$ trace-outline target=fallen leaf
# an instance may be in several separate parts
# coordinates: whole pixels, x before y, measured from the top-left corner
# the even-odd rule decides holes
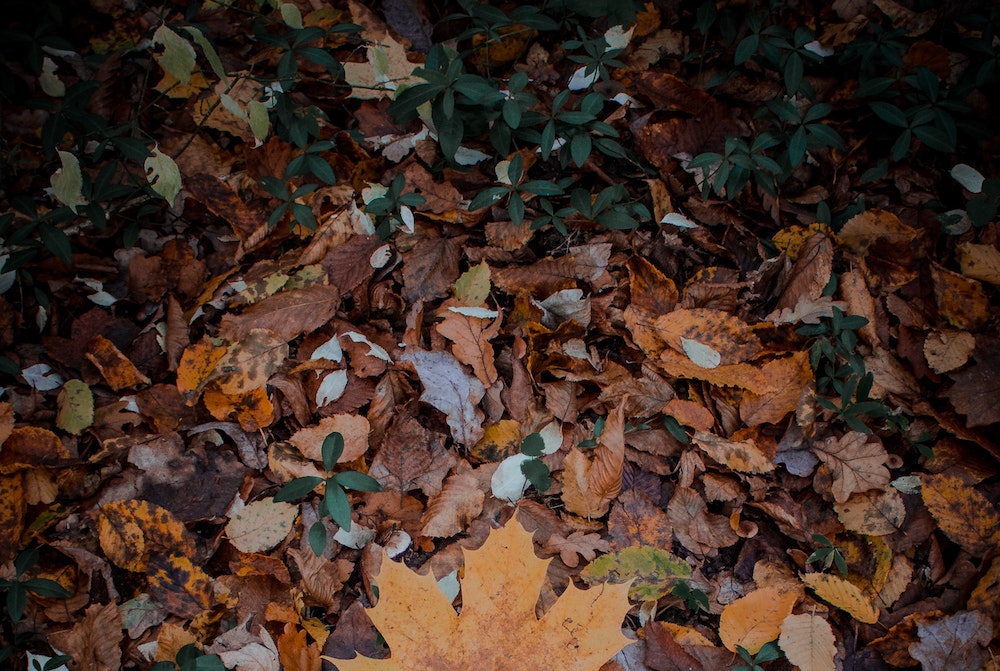
[[[654,602],[669,594],[678,582],[689,579],[692,573],[691,566],[685,561],[665,550],[648,546],[633,546],[609,554],[605,554],[588,564],[580,574],[581,578],[590,585],[606,582],[630,584],[629,597],[639,601]]]
[[[778,642],[788,661],[803,671],[832,671],[836,669],[835,659],[837,651],[836,639],[829,623],[820,616],[809,614],[789,614],[781,624],[781,632]]]
[[[739,472],[758,474],[768,473],[774,470],[774,465],[771,460],[752,440],[734,441],[703,431],[696,431],[692,439],[694,443],[704,451],[715,461]]]
[[[976,557],[982,557],[993,551],[1000,543],[1000,512],[988,498],[958,478],[947,474],[926,474],[921,477],[921,495],[925,504],[943,532],[954,542]]]
[[[968,360],[976,345],[975,337],[970,332],[952,329],[929,332],[924,340],[923,351],[926,359],[931,368],[938,373],[944,373],[963,366]]]
[[[844,579],[834,575],[818,573],[809,573],[801,576],[804,583],[815,592],[819,598],[844,611],[860,622],[875,624],[878,620],[878,610],[858,587]]]
[[[922,664],[924,669],[947,669],[951,671],[980,671],[987,659],[985,649],[992,639],[993,624],[988,616],[978,611],[963,611],[929,624],[917,622],[917,630],[920,641],[909,645],[910,655]]]
[[[719,637],[726,648],[735,652],[738,645],[754,655],[767,643],[779,637],[784,619],[789,616],[798,598],[794,592],[781,593],[774,587],[765,587],[756,590],[726,605],[721,614],[719,626]]]
[[[485,393],[485,388],[479,380],[468,375],[454,356],[446,352],[409,351],[400,358],[413,365],[424,388],[420,398],[445,414],[453,437],[458,444],[468,447],[474,445],[483,434],[482,423],[484,415],[477,405]]]
[[[264,552],[276,546],[286,538],[298,513],[298,506],[283,502],[275,502],[272,497],[250,503],[232,516],[226,527],[226,534],[233,545],[242,553]]]
[[[836,503],[845,503],[852,493],[885,488],[890,482],[890,475],[885,463],[888,456],[881,443],[876,440],[869,441],[869,437],[862,433],[852,431],[839,438],[830,436],[813,444],[813,451],[829,470],[833,478],[831,492]]]
[[[603,553],[610,552],[610,544],[598,534],[575,531],[568,536],[564,537],[554,534],[547,539],[542,545],[542,550],[551,554],[558,554],[562,562],[572,568],[578,567],[581,557],[590,562],[594,560],[598,551]]]
[[[118,669],[122,662],[121,642],[123,637],[122,622],[117,605],[113,603],[103,604],[93,604],[88,607],[83,616],[71,629],[49,634],[48,640],[62,652],[71,656],[75,669],[82,671],[104,671],[108,669]]]
[[[462,613],[458,616],[438,586],[433,574],[419,575],[384,556],[377,581],[380,601],[367,612],[392,651],[389,660],[374,660],[358,656],[350,660],[327,658],[343,671],[384,669],[389,670],[535,668],[542,659],[546,667],[577,671],[595,671],[632,641],[621,634],[621,622],[630,607],[627,597],[628,585],[605,584],[583,591],[571,584],[540,620],[535,616],[535,605],[544,582],[548,562],[534,556],[532,536],[516,522],[509,522],[504,528],[493,530],[483,547],[475,551],[465,551],[465,577],[462,583]],[[503,636],[482,639],[482,631],[503,632]]]
[[[311,286],[279,292],[251,306],[238,316],[228,313],[223,316],[219,330],[219,336],[231,341],[240,341],[246,338],[253,329],[262,328],[272,331],[287,341],[305,333],[311,333],[329,321],[335,314],[340,304],[340,294],[336,287],[318,284]]]
[[[625,450],[624,435],[624,400],[609,416],[597,446],[588,454],[579,449],[572,449],[564,461],[562,498],[567,511],[588,518],[600,517],[607,513],[612,500],[620,493]]]
[[[184,527],[169,511],[146,501],[128,500],[108,502],[101,508],[97,525],[101,548],[110,561],[120,568],[136,572],[146,572],[151,556],[178,554],[192,557],[195,553],[194,540]]]
[[[871,491],[852,494],[848,500],[834,505],[838,518],[848,530],[869,536],[883,536],[902,530],[906,514],[906,509],[901,494],[894,488],[889,488],[883,491]]]

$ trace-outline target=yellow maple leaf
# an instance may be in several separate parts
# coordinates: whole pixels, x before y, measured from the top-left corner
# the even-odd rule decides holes
[[[384,556],[378,579],[379,602],[366,611],[391,649],[391,658],[379,660],[358,656],[349,660],[322,657],[344,671],[424,671],[429,669],[478,670],[554,668],[564,671],[595,671],[632,641],[621,632],[621,623],[630,606],[627,596],[629,584],[605,584],[585,591],[571,585],[539,620],[534,613],[549,561],[540,559],[534,555],[532,534],[514,521],[491,533],[485,544],[478,550],[465,552],[465,577],[462,583],[462,612],[459,616],[430,573],[422,576]]]

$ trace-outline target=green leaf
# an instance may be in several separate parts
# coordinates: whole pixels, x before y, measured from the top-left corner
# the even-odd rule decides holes
[[[284,485],[274,497],[274,501],[279,502],[287,502],[302,498],[311,492],[323,481],[323,478],[316,476],[306,476],[293,479]]]
[[[183,31],[189,34],[202,50],[212,69],[215,74],[219,79],[228,84],[228,78],[222,63],[214,47],[211,43],[201,31],[194,27],[186,26]]]
[[[518,190],[542,196],[555,196],[563,194],[563,189],[554,183],[542,180],[533,180],[520,185]]]
[[[15,583],[9,589],[7,593],[6,604],[7,610],[10,617],[13,622],[17,622],[22,618],[26,603],[26,591],[24,587],[21,583]]]
[[[333,479],[342,487],[358,491],[377,492],[382,491],[382,487],[380,483],[369,475],[355,471],[344,471],[333,476]]]
[[[64,231],[47,223],[43,223],[39,225],[39,235],[45,248],[61,260],[70,265],[72,264],[72,254],[70,242]]]
[[[643,601],[654,601],[670,593],[677,583],[690,577],[692,573],[691,566],[682,559],[665,550],[649,546],[635,545],[613,553],[602,555],[589,564],[580,574],[582,579],[590,585],[605,582],[619,584],[634,579],[629,591],[629,597]]]
[[[147,175],[147,179],[152,189],[172,206],[181,189],[181,175],[178,167],[173,159],[155,147],[151,156],[145,160],[144,165]]]
[[[325,550],[327,543],[327,532],[325,526],[320,520],[312,524],[309,529],[307,539],[310,547],[316,556],[320,556]]]
[[[351,518],[351,510],[349,501],[344,490],[328,480],[326,490],[326,494],[324,498],[324,506],[335,523],[343,529],[350,529],[352,521]]]
[[[341,433],[336,431],[330,433],[324,440],[321,449],[322,458],[325,470],[328,472],[332,471],[342,456],[345,446],[344,438]]]
[[[507,187],[490,187],[478,193],[472,200],[469,205],[469,210],[472,211],[489,206],[497,202],[510,191]]]
[[[734,63],[739,65],[750,59],[756,52],[758,48],[760,39],[758,34],[751,34],[741,40],[735,52]]]
[[[870,102],[870,107],[875,114],[881,119],[886,122],[897,127],[906,128],[909,124],[905,115],[900,108],[892,104],[881,101]]]
[[[508,212],[511,222],[516,226],[520,226],[524,219],[525,213],[525,205],[519,193],[515,191],[513,191],[508,201]]]
[[[74,154],[63,151],[57,151],[62,165],[50,178],[52,193],[60,202],[74,210],[77,206],[86,202],[82,195],[82,174],[78,158]]]
[[[195,67],[196,52],[188,41],[176,33],[165,25],[161,25],[154,34],[152,40],[154,44],[160,44],[164,45],[164,52],[156,57],[161,66],[173,77],[185,84],[189,83]]]
[[[520,448],[521,453],[530,456],[536,457],[541,455],[545,448],[544,440],[539,432],[533,432],[524,438],[521,443]]]
[[[25,589],[41,596],[53,598],[64,599],[68,598],[73,595],[57,582],[50,579],[42,578],[32,578],[21,583]]]
[[[545,492],[551,487],[552,481],[550,477],[550,470],[544,462],[536,458],[532,458],[521,463],[520,467],[523,474],[528,481],[540,492]]]

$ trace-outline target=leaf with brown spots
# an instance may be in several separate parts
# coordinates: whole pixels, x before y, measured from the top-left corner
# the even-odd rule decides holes
[[[188,556],[154,554],[149,557],[147,576],[151,595],[158,601],[172,614],[185,618],[194,618],[213,606],[216,602],[213,585],[213,579],[198,566],[194,565]]]
[[[98,519],[98,532],[101,547],[108,559],[117,566],[135,572],[146,572],[151,556],[176,554],[190,556],[195,554],[195,541],[184,527],[169,511],[147,501],[128,500],[111,502],[102,506]]]
[[[976,557],[982,557],[1000,547],[1000,512],[988,498],[958,478],[947,474],[925,474],[921,479],[921,495],[926,506],[948,538]]]
[[[222,392],[231,395],[238,395],[264,386],[269,378],[280,369],[288,357],[288,345],[282,337],[271,330],[254,328],[250,331],[246,338],[230,346],[223,357],[217,363],[212,378]]]

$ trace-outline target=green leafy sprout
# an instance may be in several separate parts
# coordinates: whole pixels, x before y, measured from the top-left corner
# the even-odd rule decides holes
[[[303,498],[313,491],[319,484],[324,484],[324,495],[318,510],[319,516],[328,515],[341,529],[348,530],[352,527],[351,507],[346,491],[351,490],[373,492],[383,491],[381,484],[369,475],[353,470],[333,472],[344,450],[344,439],[341,433],[333,432],[326,437],[321,448],[325,477],[315,476],[307,476],[296,478],[285,484],[274,497],[275,502],[288,502]],[[308,533],[308,543],[316,555],[321,555],[326,546],[327,539],[325,527],[321,520],[312,524]]]

